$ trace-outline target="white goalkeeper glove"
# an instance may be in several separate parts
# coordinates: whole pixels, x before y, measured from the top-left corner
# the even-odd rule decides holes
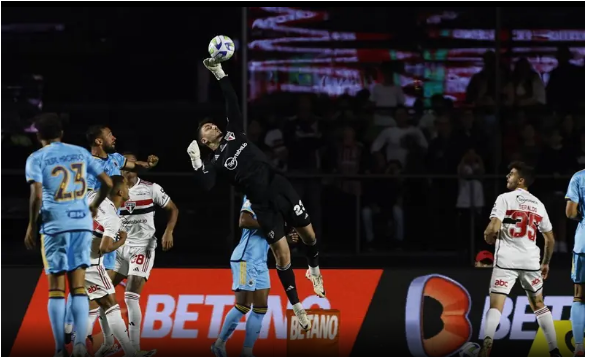
[[[216,78],[218,80],[219,80],[226,76],[221,66],[221,64],[214,59],[212,58],[208,58],[203,61],[203,63],[207,69],[211,71]]]
[[[187,153],[190,155],[192,165],[195,171],[199,170],[203,165],[203,163],[200,156],[200,149],[198,144],[196,140],[193,140],[187,149]]]

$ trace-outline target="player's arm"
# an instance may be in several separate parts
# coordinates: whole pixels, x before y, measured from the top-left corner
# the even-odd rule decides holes
[[[567,191],[565,199],[567,200],[566,207],[566,217],[573,220],[581,220],[578,208],[579,202],[579,187],[578,180],[575,175],[570,181]]]
[[[179,211],[177,207],[170,197],[159,184],[155,183],[152,186],[152,195],[154,202],[166,211],[168,215],[168,219],[165,231],[162,237],[162,247],[164,252],[173,247],[173,232],[175,228],[177,221]]]
[[[255,214],[251,207],[251,202],[247,199],[245,199],[241,208],[239,220],[239,227],[243,229],[257,229],[261,227],[255,217]]]
[[[25,245],[27,249],[31,249],[36,245],[37,235],[37,231],[36,226],[42,203],[42,186],[43,178],[41,164],[37,158],[32,155],[27,158],[25,170],[26,179],[30,186],[29,213],[29,221],[25,238]]]
[[[205,67],[211,71],[219,82],[221,88],[225,99],[226,107],[226,111],[228,126],[233,130],[240,133],[244,133],[243,120],[238,98],[232,85],[230,80],[223,70],[220,63],[217,63],[213,58],[209,58],[203,61]]]
[[[490,221],[484,232],[484,240],[489,244],[494,244],[499,231],[500,231],[502,222],[501,220],[495,217],[493,217]]]
[[[103,226],[104,227],[104,231],[99,247],[101,254],[109,253],[116,250],[125,243],[127,237],[127,233],[121,230],[121,223],[119,217],[114,214],[111,216],[109,216],[107,220]],[[116,239],[117,235],[119,237],[118,242]]]
[[[502,195],[500,195],[496,200],[492,209],[490,216],[490,221],[484,232],[484,240],[489,244],[494,244],[502,225],[502,222],[506,213],[506,209],[507,205]]]
[[[547,231],[549,232],[542,232],[544,239],[544,249],[542,261],[542,265],[547,265],[550,263],[552,256],[555,243],[555,240],[554,235],[552,231]]]
[[[192,166],[196,173],[195,176],[199,185],[206,191],[212,189],[215,184],[216,178],[216,172],[214,166],[211,164],[206,164],[202,161],[199,146],[196,140],[193,140],[187,149],[188,154],[191,159]]]

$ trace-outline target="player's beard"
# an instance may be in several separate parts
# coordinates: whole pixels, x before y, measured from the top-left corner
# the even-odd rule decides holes
[[[111,146],[104,146],[104,150],[107,154],[111,154],[116,152],[116,149],[114,145],[109,145]]]

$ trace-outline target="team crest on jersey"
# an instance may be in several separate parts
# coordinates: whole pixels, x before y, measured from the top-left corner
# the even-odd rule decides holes
[[[136,206],[136,202],[125,202],[125,206],[128,212],[131,213],[133,212]]]
[[[216,161],[219,157],[221,155],[215,155],[214,157],[214,161]]]
[[[230,141],[235,140],[235,134],[233,132],[229,131],[226,134],[224,139],[227,141]]]

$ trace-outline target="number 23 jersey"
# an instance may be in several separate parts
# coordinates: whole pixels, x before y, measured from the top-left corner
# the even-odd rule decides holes
[[[499,268],[527,270],[540,270],[540,250],[536,243],[537,230],[543,233],[552,231],[552,225],[544,205],[539,199],[526,190],[517,189],[511,192],[499,195],[490,214],[490,219],[497,218],[502,221],[500,232],[495,244],[495,266]]]

